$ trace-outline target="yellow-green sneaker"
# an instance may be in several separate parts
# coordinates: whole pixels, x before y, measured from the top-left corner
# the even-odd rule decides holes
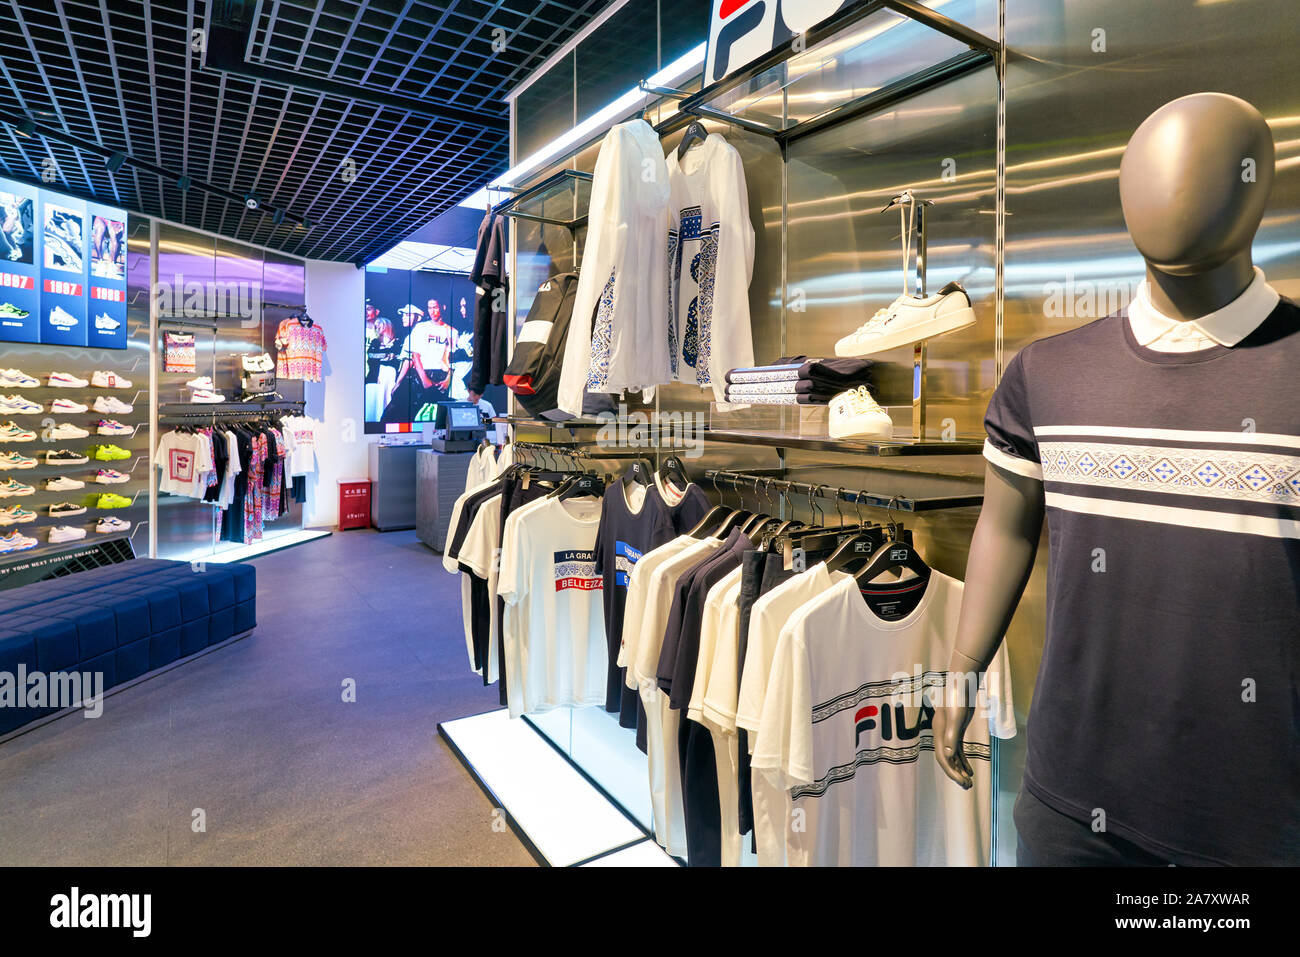
[[[123,508],[131,506],[132,502],[130,498],[120,495],[112,493],[105,493],[98,496],[96,507],[100,509],[108,509]]]
[[[130,452],[118,446],[111,444],[107,444],[96,447],[93,457],[98,460],[107,461],[123,460],[132,457]]]

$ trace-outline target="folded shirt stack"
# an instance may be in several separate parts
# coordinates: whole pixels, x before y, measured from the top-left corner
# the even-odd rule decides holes
[[[748,404],[825,405],[836,395],[863,385],[871,386],[871,360],[851,358],[810,359],[806,356],[783,357],[770,365],[734,369],[726,374],[726,397],[728,402]]]

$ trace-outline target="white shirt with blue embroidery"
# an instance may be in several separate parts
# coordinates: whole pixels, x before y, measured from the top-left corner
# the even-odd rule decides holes
[[[594,172],[587,237],[559,385],[558,408],[580,416],[584,392],[607,393],[650,390],[671,380],[665,237],[668,232],[669,177],[661,143],[651,126],[639,119],[613,127],[604,139]]]
[[[745,176],[740,155],[721,135],[711,133],[703,144],[689,149],[682,159],[672,150],[667,161],[670,189],[668,248],[670,338],[672,342],[672,378],[712,389],[717,402],[725,403],[725,373],[732,368],[754,366],[754,359],[749,306],[749,288],[754,266],[755,236],[751,223]]]

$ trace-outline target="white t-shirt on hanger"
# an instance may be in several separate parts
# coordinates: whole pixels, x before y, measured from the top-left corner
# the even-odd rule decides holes
[[[516,610],[526,603],[526,612],[517,619],[512,634],[505,634],[507,669],[507,685],[511,717],[567,706],[604,705],[608,657],[604,628],[602,595],[603,579],[595,573],[595,551],[602,501],[592,496],[564,501],[547,497],[510,515],[502,551],[497,593]],[[517,703],[512,695],[515,689],[521,694]]]
[[[932,703],[941,699],[961,605],[962,583],[935,571],[914,609],[894,622],[881,617],[869,607],[856,581],[846,576],[818,598],[802,606],[780,634],[752,761],[755,771],[769,774],[778,786],[790,788],[791,814],[800,814],[800,828],[781,822],[790,865],[833,866],[975,866],[989,864],[992,803],[990,732],[1005,738],[1016,733],[1004,645],[981,680],[976,716],[965,733],[965,751],[974,771],[975,785],[967,791],[946,777],[933,757]]]

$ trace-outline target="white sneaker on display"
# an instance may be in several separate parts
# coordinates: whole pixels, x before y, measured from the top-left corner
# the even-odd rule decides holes
[[[835,352],[840,357],[858,357],[874,355],[962,329],[974,324],[975,316],[968,294],[958,282],[951,282],[936,294],[923,298],[901,296],[853,333],[837,342]]]
[[[86,530],[83,528],[68,526],[55,526],[50,529],[48,537],[49,543],[60,543],[84,539],[87,534]]]
[[[66,388],[85,388],[88,384],[87,380],[78,378],[70,374],[64,373],[56,372],[49,375],[47,381],[49,387]]]
[[[221,403],[226,401],[225,396],[218,392],[200,389],[193,389],[191,395],[191,403]]]
[[[186,386],[191,389],[212,392],[216,391],[213,381],[210,377],[204,376],[187,381]]]
[[[80,480],[70,478],[66,476],[60,476],[46,480],[45,487],[47,491],[67,491],[79,489],[84,487],[85,483]]]
[[[99,518],[95,530],[97,534],[107,534],[117,532],[124,532],[131,527],[131,522],[112,517]]]
[[[120,322],[105,314],[100,314],[95,316],[95,328],[101,330],[115,330],[120,327]]]
[[[125,389],[132,387],[132,382],[110,371],[95,371],[92,376],[91,385],[97,388]]]
[[[893,423],[889,415],[876,401],[865,385],[834,396],[829,405],[829,431],[832,438],[868,438],[893,440]]]
[[[18,395],[0,396],[0,414],[41,414],[44,410],[43,406]]]
[[[59,423],[51,428],[48,434],[48,440],[58,440],[82,438],[89,436],[90,432],[87,430],[69,423]]]
[[[0,387],[19,388],[36,388],[40,386],[40,381],[16,369],[0,370]]]
[[[60,398],[55,400],[51,405],[51,412],[57,414],[77,414],[87,412],[88,406],[76,402],[69,399]]]
[[[114,397],[101,395],[96,398],[93,407],[95,412],[110,414],[129,414],[133,411],[133,407]],[[84,407],[79,411],[86,411]]]

